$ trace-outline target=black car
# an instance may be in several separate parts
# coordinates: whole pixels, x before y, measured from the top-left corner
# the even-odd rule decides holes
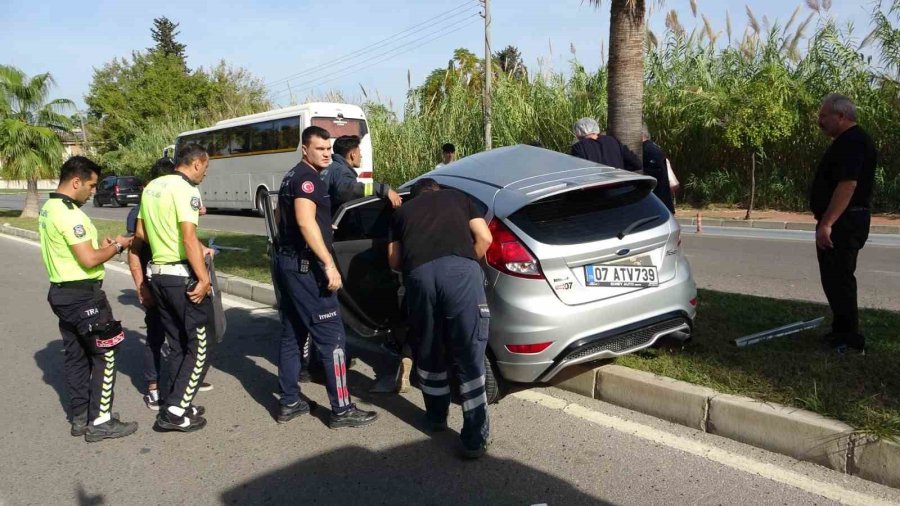
[[[141,179],[135,176],[107,176],[98,184],[93,201],[94,207],[100,207],[106,204],[116,207],[125,206],[139,203],[141,194],[143,187]]]

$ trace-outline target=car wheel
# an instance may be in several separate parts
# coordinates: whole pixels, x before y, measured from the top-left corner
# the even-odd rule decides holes
[[[486,353],[484,358],[485,362],[485,392],[488,404],[492,404],[497,403],[503,397],[504,389],[503,381],[495,362],[491,356]]]
[[[260,217],[265,217],[264,204],[267,190],[264,188],[260,188],[257,192],[255,201],[256,203],[255,207],[257,212]]]
[[[94,197],[93,202],[93,207],[102,207],[102,205],[97,197]]]
[[[116,198],[111,198],[110,201],[110,206],[116,208],[121,207],[121,205]]]

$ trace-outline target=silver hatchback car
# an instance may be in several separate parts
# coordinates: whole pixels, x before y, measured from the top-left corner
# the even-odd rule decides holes
[[[483,211],[494,238],[483,262],[492,317],[488,354],[489,398],[498,399],[503,381],[546,382],[571,365],[627,354],[650,346],[666,335],[689,338],[696,312],[696,286],[681,247],[681,226],[652,192],[656,179],[535,147],[518,145],[476,154],[422,175],[467,194]],[[385,201],[372,197],[347,203],[335,214],[335,251],[345,284],[339,293],[346,325],[366,338],[404,331],[402,280],[387,267],[386,246],[391,210]],[[399,188],[401,195],[408,192],[414,180]]]

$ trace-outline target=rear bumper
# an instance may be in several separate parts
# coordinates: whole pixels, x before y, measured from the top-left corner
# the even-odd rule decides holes
[[[140,192],[133,193],[120,193],[116,195],[112,195],[110,199],[113,199],[120,203],[136,204],[140,202]]]
[[[513,280],[510,284],[498,283],[489,299],[492,315],[490,344],[502,376],[507,380],[526,383],[550,380],[566,367],[595,360],[620,356],[651,346],[666,335],[677,331],[690,333],[697,310],[690,302],[697,294],[687,261],[681,261],[676,276],[662,286],[637,291],[617,297],[592,303],[573,306],[565,305],[548,289],[522,296],[528,289],[517,285],[534,280]],[[543,342],[553,342],[544,352],[532,354],[516,354],[508,351],[506,344],[531,344]]]

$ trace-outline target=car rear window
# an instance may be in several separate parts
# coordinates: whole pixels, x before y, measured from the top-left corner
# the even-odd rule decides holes
[[[621,184],[620,185],[574,190],[534,202],[513,213],[509,218],[511,222],[535,240],[546,244],[563,245],[597,241],[615,237],[637,221],[653,217],[657,218],[633,228],[633,233],[659,226],[665,223],[670,213],[645,185]]]
[[[116,183],[120,186],[126,186],[135,187],[141,185],[141,180],[136,177],[119,177]]]

